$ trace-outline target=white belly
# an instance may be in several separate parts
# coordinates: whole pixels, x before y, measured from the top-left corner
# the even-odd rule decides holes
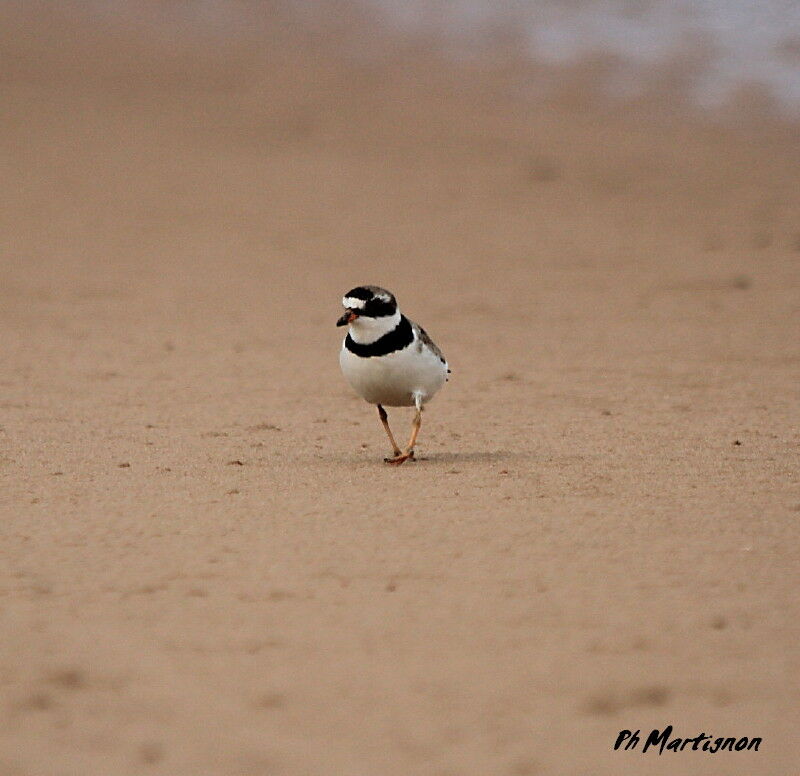
[[[415,342],[403,350],[378,357],[367,358],[359,357],[343,347],[340,354],[340,366],[345,377],[356,392],[370,403],[391,406],[409,406],[415,404],[415,395],[419,394],[423,402],[429,401],[447,380],[447,366],[437,356],[425,348],[419,351]]]

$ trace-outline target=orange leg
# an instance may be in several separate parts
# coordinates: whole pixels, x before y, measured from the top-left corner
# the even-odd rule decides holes
[[[401,451],[396,442],[388,422],[388,417],[386,411],[379,403],[377,406],[380,419],[388,436],[392,446],[394,456],[397,457],[401,455]]]
[[[412,425],[412,429],[410,439],[403,453],[398,450],[394,458],[390,459],[385,459],[387,463],[394,465],[399,465],[409,459],[413,459],[414,455],[414,448],[421,425],[421,419],[422,407],[418,402]]]

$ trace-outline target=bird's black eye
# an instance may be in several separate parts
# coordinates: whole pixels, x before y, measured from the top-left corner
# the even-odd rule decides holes
[[[377,297],[369,300],[365,304],[362,314],[369,317],[377,317],[392,316],[396,311],[396,304]]]

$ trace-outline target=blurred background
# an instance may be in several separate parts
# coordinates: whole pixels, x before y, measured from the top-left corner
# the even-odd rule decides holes
[[[176,46],[201,45],[210,53],[265,46],[276,34],[302,34],[318,44],[320,35],[338,47],[341,56],[381,60],[406,48],[428,48],[463,62],[481,59],[516,58],[537,66],[539,72],[524,79],[531,95],[558,88],[569,71],[589,72],[598,91],[619,100],[671,90],[708,109],[757,95],[764,103],[795,115],[800,107],[800,11],[795,3],[776,0],[755,4],[742,1],[591,0],[527,2],[516,0],[456,0],[446,3],[435,0],[411,0],[403,4],[379,0],[276,0],[264,3],[251,0],[120,1],[100,0],[78,3],[24,3],[9,1],[3,4],[9,25],[5,31],[25,50],[25,31],[13,25],[25,18],[34,25],[26,33],[35,33],[35,19],[43,15],[68,17],[75,26],[92,29],[95,36],[152,37],[151,43]]]
[[[800,286],[800,4],[786,0],[580,0],[428,2],[185,0],[0,1],[0,607],[0,775],[65,774],[509,774],[731,773],[786,774],[796,765],[798,585]],[[426,412],[416,464],[386,471],[384,435],[371,409],[347,390],[338,368],[340,297],[363,282],[387,286],[442,347],[453,369],[452,381]],[[679,765],[610,749],[619,731],[673,723],[680,735],[764,735],[763,751],[705,758],[685,753]],[[392,412],[398,435],[408,417]]]

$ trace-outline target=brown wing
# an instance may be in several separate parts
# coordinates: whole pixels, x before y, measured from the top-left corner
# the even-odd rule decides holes
[[[416,323],[412,322],[412,326],[417,336],[417,347],[421,350],[423,345],[428,347],[440,360],[447,367],[447,361],[442,351],[433,341],[424,329]],[[448,372],[450,371],[448,367]]]

